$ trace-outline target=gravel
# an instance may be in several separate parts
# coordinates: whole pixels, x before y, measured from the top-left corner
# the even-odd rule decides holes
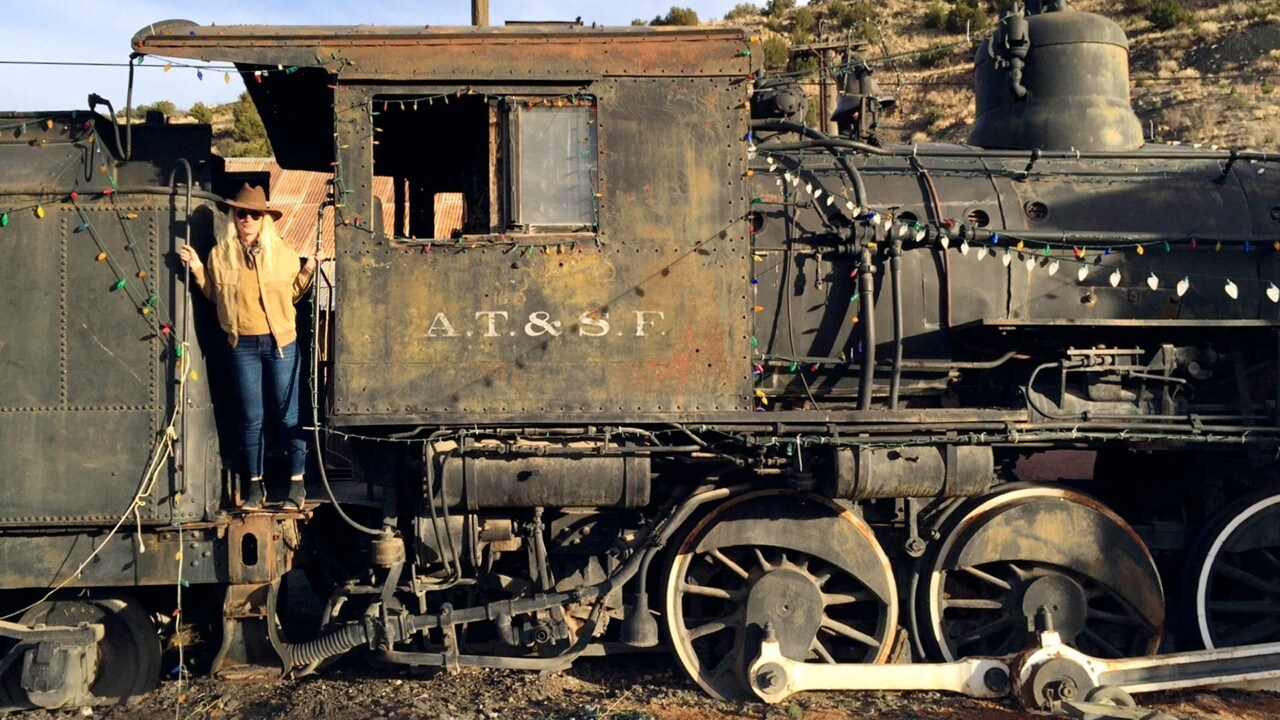
[[[1036,717],[1016,708],[1011,701],[991,702],[938,693],[806,693],[774,706],[718,701],[704,694],[665,655],[645,655],[614,659],[582,660],[569,671],[542,676],[537,673],[471,669],[452,675],[445,673],[413,674],[399,670],[371,670],[352,663],[304,679],[249,683],[221,683],[201,676],[182,686],[171,680],[136,704],[81,711],[27,713],[21,720],[64,720],[85,716],[115,720],[147,720],[237,718],[412,720],[809,720],[913,720],[917,718],[944,718],[948,720],[1007,720]],[[1269,720],[1280,716],[1280,695],[1222,690],[1158,694],[1141,698],[1144,705],[1189,720]]]

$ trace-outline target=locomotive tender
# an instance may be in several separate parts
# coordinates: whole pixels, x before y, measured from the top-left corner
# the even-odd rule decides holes
[[[221,677],[307,672],[356,647],[385,662],[412,666],[559,669],[583,655],[668,646],[698,685],[715,696],[776,699],[806,687],[933,687],[992,697],[1013,687],[1038,708],[1064,699],[1064,683],[1159,688],[1158,661],[1120,658],[1276,641],[1280,308],[1280,196],[1274,157],[1255,152],[1146,145],[1128,101],[1127,40],[1101,16],[1053,8],[1004,20],[975,56],[979,115],[969,145],[884,145],[871,134],[883,99],[855,66],[833,135],[805,127],[802,95],[761,81],[759,40],[742,30],[521,26],[502,28],[205,27],[179,20],[148,25],[133,38],[134,54],[234,62],[258,107],[282,167],[333,172],[334,266],[313,299],[314,481],[323,499],[300,512],[238,510],[220,336],[211,309],[178,271],[176,246],[212,246],[216,192],[240,183],[210,151],[208,126],[119,126],[92,111],[0,115],[0,248],[8,259],[0,292],[0,454],[7,462],[0,524],[4,705],[53,707],[118,701],[154,687],[162,664],[159,634],[181,649],[184,625],[211,625],[222,639],[210,669]],[[322,616],[290,621],[305,589],[325,599]],[[1242,655],[1198,654],[1220,676]]]

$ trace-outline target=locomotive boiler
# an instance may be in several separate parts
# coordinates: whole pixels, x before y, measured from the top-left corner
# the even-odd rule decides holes
[[[1007,17],[975,53],[978,118],[967,145],[883,143],[874,131],[885,102],[862,62],[850,62],[834,134],[806,126],[802,93],[761,76],[759,38],[736,28],[605,28],[564,25],[464,28],[198,26],[181,20],[148,25],[133,38],[134,55],[234,62],[261,113],[281,167],[329,173],[334,264],[309,304],[314,484],[322,499],[300,512],[245,513],[236,506],[221,342],[211,310],[177,270],[175,247],[211,245],[215,194],[239,183],[210,152],[207,126],[119,126],[97,113],[35,113],[0,116],[4,268],[0,447],[9,463],[0,538],[10,622],[2,622],[6,705],[52,707],[119,700],[155,685],[162,655],[156,630],[182,649],[181,623],[207,623],[222,637],[210,670],[221,677],[309,672],[357,647],[383,662],[412,666],[559,669],[586,655],[668,648],[699,686],[717,697],[769,699],[813,688],[945,689],[989,698],[1011,692],[1046,710],[1100,685],[1141,690],[1276,671],[1277,501],[1280,203],[1272,154],[1145,143],[1128,98],[1127,39],[1111,20],[1058,7]],[[318,594],[324,610],[307,615],[302,592]]]

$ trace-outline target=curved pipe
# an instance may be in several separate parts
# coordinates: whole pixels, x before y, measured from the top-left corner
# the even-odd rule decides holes
[[[790,132],[823,141],[832,140],[831,136],[814,129],[798,123],[778,120],[752,120],[750,127],[754,130],[770,130],[782,132]],[[865,208],[869,205],[865,185],[860,174],[842,153],[836,152],[834,147],[826,147],[852,182],[856,205]],[[867,147],[875,147],[864,143],[858,143]]]

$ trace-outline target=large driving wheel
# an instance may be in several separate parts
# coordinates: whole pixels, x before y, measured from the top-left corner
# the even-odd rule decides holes
[[[1209,523],[1186,565],[1194,573],[1186,584],[1190,594],[1194,633],[1206,649],[1280,641],[1280,494],[1273,490],[1250,495],[1227,506]]]
[[[774,626],[784,655],[794,660],[818,663],[884,662],[890,655],[896,625],[897,598],[890,564],[868,525],[860,517],[826,499],[798,493],[765,492],[747,495],[730,501],[713,510],[690,530],[672,557],[666,591],[667,626],[676,655],[690,676],[707,692],[724,700],[752,697],[746,671],[758,652],[765,625]]]
[[[913,582],[913,619],[918,652],[935,661],[1015,653],[1030,644],[1040,609],[1045,609],[1064,642],[1092,656],[1111,658],[1151,654],[1160,642],[1164,620],[1163,592],[1159,576],[1145,544],[1121,518],[1089,496],[1065,489],[1042,487],[1015,487],[975,500],[957,510],[945,526],[942,539],[923,559]]]

